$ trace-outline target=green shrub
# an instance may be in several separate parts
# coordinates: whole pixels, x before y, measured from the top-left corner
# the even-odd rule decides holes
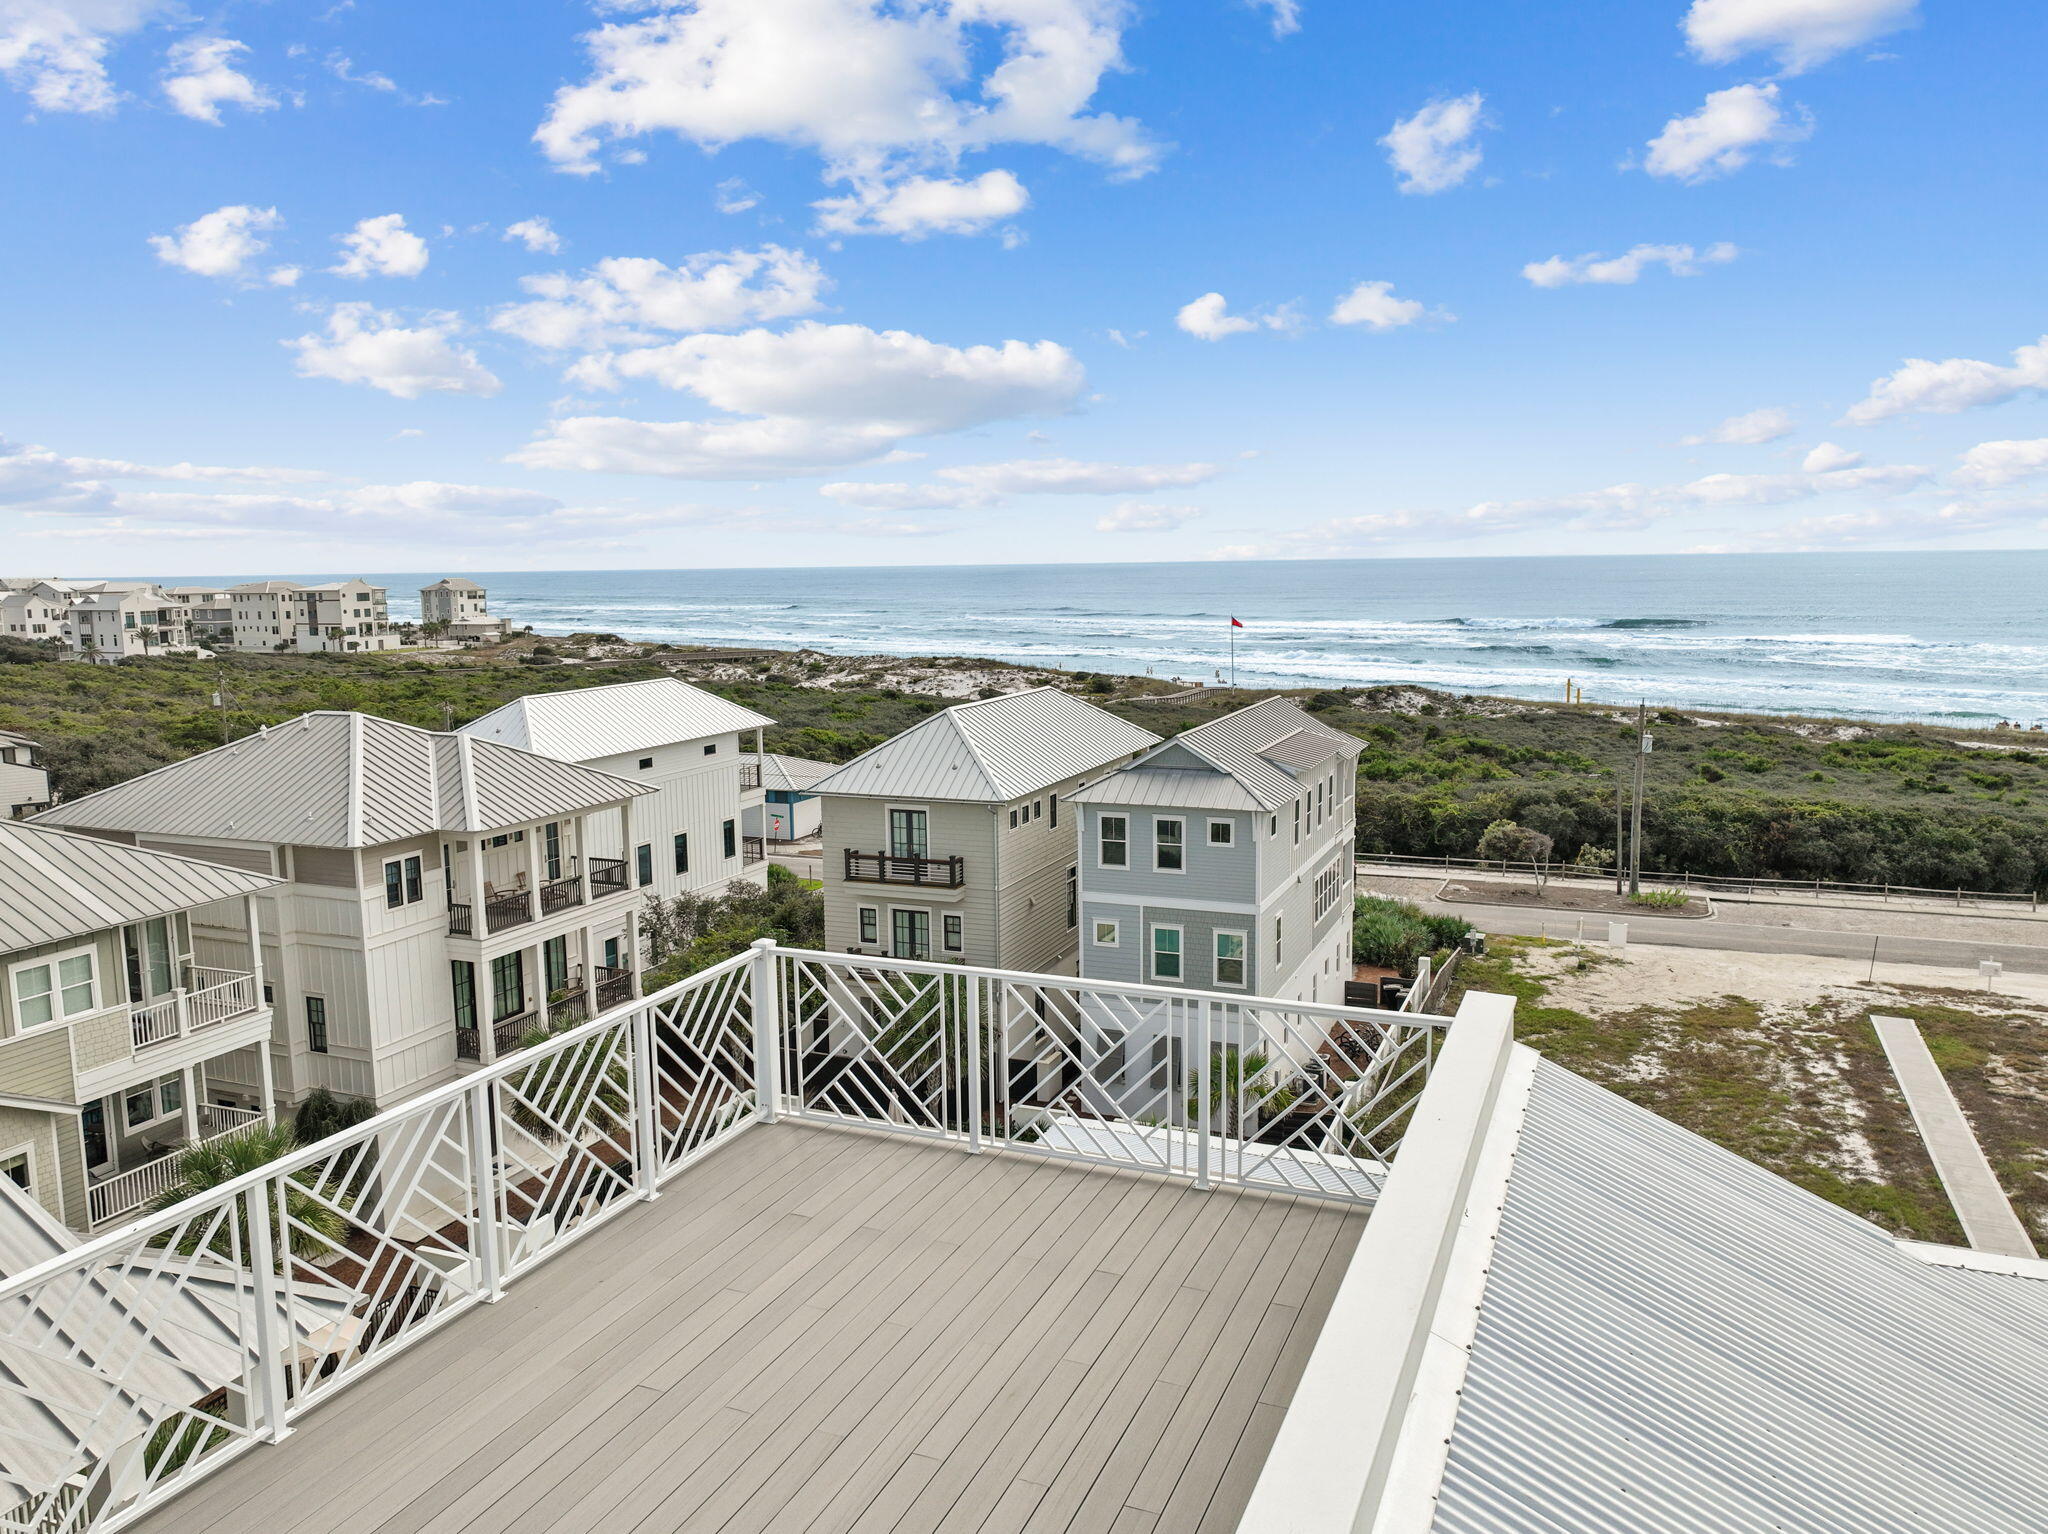
[[[1383,896],[1358,896],[1354,902],[1353,959],[1369,965],[1395,969],[1404,975],[1414,975],[1419,957],[1456,947],[1473,928],[1470,923],[1456,916],[1430,914],[1413,904]]]
[[[1627,897],[1630,903],[1640,906],[1654,908],[1677,909],[1686,907],[1690,897],[1684,890],[1642,890]]]

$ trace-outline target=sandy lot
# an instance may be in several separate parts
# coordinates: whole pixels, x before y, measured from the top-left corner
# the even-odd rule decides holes
[[[1575,948],[1532,951],[1522,963],[1523,972],[1544,978],[1551,1002],[1591,1013],[1647,1006],[1681,1006],[1735,994],[1765,1005],[1805,1005],[1852,995],[1875,1007],[1901,986],[1942,989],[1984,1006],[2007,1010],[2015,1006],[2043,1008],[2043,1024],[2048,1027],[2048,976],[2007,973],[1993,982],[1989,993],[1974,969],[1877,964],[1875,986],[1867,981],[1872,969],[1866,961],[1807,956],[1637,945],[1611,956],[1603,945],[1586,945],[1606,962],[1583,970],[1570,970]]]

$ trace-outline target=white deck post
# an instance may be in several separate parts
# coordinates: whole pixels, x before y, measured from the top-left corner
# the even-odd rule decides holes
[[[631,1016],[628,1038],[634,1105],[634,1132],[637,1194],[641,1200],[651,1200],[658,1196],[661,1155],[657,1120],[659,1075],[652,1006],[640,1005]]]
[[[776,942],[765,937],[753,943],[752,989],[757,1115],[761,1122],[772,1124],[778,1120],[780,1101],[779,1008]]]
[[[1210,1042],[1210,1004],[1205,1000],[1196,1002],[1196,1025],[1194,1031],[1194,1078],[1196,1102],[1196,1188],[1207,1191],[1213,1187],[1211,1162],[1212,1122],[1213,1117]]]
[[[281,1294],[271,1221],[273,1195],[280,1191],[275,1180],[267,1179],[245,1190],[242,1195],[253,1282],[253,1336],[259,1409],[264,1438],[273,1443],[282,1440],[291,1431],[286,1421],[285,1340],[282,1334]]]
[[[249,894],[243,897],[244,914],[250,953],[250,971],[252,979],[251,1005],[259,1008],[264,1005],[264,973],[260,923],[255,895]]]
[[[257,1042],[261,1104],[266,1125],[275,1126],[276,1120],[274,1066],[269,1039]]]
[[[971,974],[963,977],[965,996],[964,1010],[967,1116],[970,1153],[980,1154],[982,1147],[981,1060],[982,1046],[982,1025],[981,984],[980,978]]]
[[[196,1096],[196,1070],[191,1066],[186,1066],[179,1072],[181,1079],[182,1125],[186,1142],[196,1142],[200,1137],[200,1128]]]
[[[471,1188],[470,1197],[475,1216],[478,1293],[483,1302],[495,1302],[503,1295],[502,1250],[503,1223],[499,1212],[491,1128],[494,1105],[493,1082],[489,1077],[477,1080],[467,1094],[468,1150]]]

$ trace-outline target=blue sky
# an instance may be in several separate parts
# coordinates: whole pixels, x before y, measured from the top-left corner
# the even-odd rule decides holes
[[[187,6],[167,0],[0,0],[0,260],[0,531],[8,570],[142,573],[873,564],[2042,545],[2048,506],[2048,326],[2039,249],[2044,12],[2004,0],[1636,0],[1554,6],[1318,0],[724,0],[503,7],[504,15],[380,0]]]

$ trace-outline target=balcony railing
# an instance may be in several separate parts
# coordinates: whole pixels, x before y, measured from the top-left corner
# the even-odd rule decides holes
[[[960,888],[964,883],[964,858],[959,855],[944,857],[859,852],[849,848],[844,852],[846,881],[910,885],[938,888]]]
[[[765,838],[750,835],[741,837],[742,860],[744,865],[758,864],[765,861],[767,856]]]
[[[491,1028],[494,1052],[500,1056],[514,1052],[524,1036],[539,1025],[539,1013],[533,1009],[495,1021]],[[480,1059],[480,1030],[458,1027],[456,1031],[457,1057],[464,1059]]]
[[[131,1009],[133,1046],[138,1050],[182,1037],[250,1014],[259,1004],[253,975],[244,972],[205,966],[192,966],[189,971],[192,987]]]
[[[591,898],[595,900],[610,894],[624,892],[629,888],[627,865],[624,859],[592,857],[588,861],[588,876]]]
[[[183,1153],[182,1147],[90,1186],[88,1193],[88,1216],[91,1227],[100,1227],[157,1201],[177,1180],[177,1168]],[[205,1145],[263,1120],[264,1114],[259,1110],[200,1105],[198,1112],[201,1134],[197,1144]]]
[[[583,880],[579,874],[571,874],[543,883],[540,888],[540,908],[542,917],[582,904],[584,900]]]
[[[487,895],[484,904],[487,931],[493,933],[533,921],[533,903],[530,894],[522,889]]]
[[[763,786],[761,765],[757,762],[741,762],[739,770],[739,783],[742,790],[759,789]]]
[[[450,935],[465,936],[474,936],[473,909],[470,904],[451,902],[449,906],[449,917],[448,930]]]
[[[784,1118],[1160,1175],[1193,1187],[1265,1190],[1355,1207],[1374,1203],[1405,1134],[1438,1059],[1444,1019],[1148,986],[791,950],[766,943],[176,1205],[0,1281],[0,1341],[12,1359],[30,1451],[7,1461],[21,1503],[1,1511],[12,1528],[86,1534],[133,1521],[265,1439],[350,1432],[344,1416],[312,1413],[395,1350],[456,1319],[677,1177],[719,1175],[704,1154],[754,1126]],[[1505,1023],[1458,1058],[1494,1077],[1513,1039]],[[208,1320],[204,1347],[193,1345],[195,1305]],[[1477,1095],[1483,1083],[1457,1076],[1445,1088]],[[574,1317],[543,1319],[550,1336]]]
[[[629,969],[598,966],[594,972],[595,983],[594,990],[599,1010],[604,1011],[631,1001],[635,994],[635,976]]]

